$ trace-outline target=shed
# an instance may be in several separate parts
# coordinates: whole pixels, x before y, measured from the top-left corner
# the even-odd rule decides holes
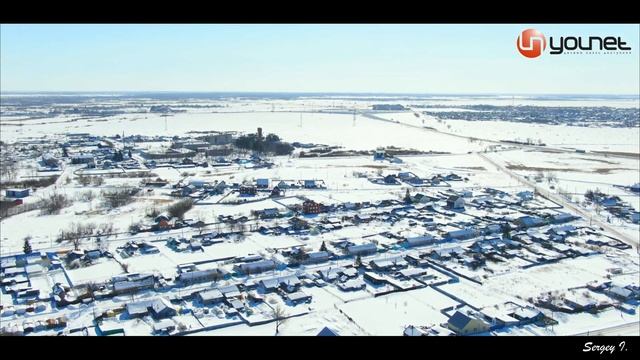
[[[256,180],[256,186],[259,188],[268,188],[269,186],[269,179],[267,178],[260,178]]]
[[[311,295],[309,295],[301,291],[299,291],[287,295],[286,298],[293,303],[310,302],[312,298]]]
[[[245,274],[253,274],[260,273],[265,271],[272,270],[276,268],[276,263],[272,260],[261,260],[263,261],[258,261],[240,264],[236,266],[236,269]]]
[[[355,245],[347,247],[347,251],[349,255],[354,255],[352,256],[361,255],[369,255],[374,254],[377,252],[377,248],[375,244],[371,243],[365,243],[367,244]]]
[[[176,324],[170,319],[163,319],[153,324],[153,331],[156,333],[167,333],[172,331],[176,329]]]
[[[9,189],[5,190],[5,196],[9,198],[24,198],[29,196],[30,190],[31,189]]]
[[[405,240],[408,246],[412,247],[426,245],[431,244],[435,242],[434,236],[433,236],[429,234],[428,234],[416,236],[407,237]]]

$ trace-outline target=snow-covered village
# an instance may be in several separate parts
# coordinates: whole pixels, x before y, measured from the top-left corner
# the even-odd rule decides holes
[[[311,6],[258,3],[212,3],[212,11],[193,6],[146,6],[138,16],[131,1],[127,6],[73,7],[87,19],[74,20],[63,4],[40,4],[16,11],[6,10],[0,23],[0,332],[4,357],[50,355],[126,357],[153,360],[193,353],[283,357],[312,350],[319,359],[354,356],[397,357],[417,348],[417,355],[456,357],[467,350],[472,357],[523,356],[568,359],[592,355],[636,358],[640,333],[640,26],[630,10],[592,8],[599,13],[630,18],[618,24],[583,19],[577,14],[590,6],[573,7],[565,25],[556,5],[522,3],[524,12],[500,5],[519,20],[503,20],[485,2],[486,19],[469,4],[440,12],[429,3],[423,12],[411,5],[361,6],[349,17],[347,4]],[[553,22],[531,17],[535,10],[548,14]],[[412,20],[384,20],[397,11]],[[58,341],[89,344],[87,351]],[[382,15],[368,20],[365,12],[378,9]],[[184,10],[192,19],[174,19]],[[466,10],[471,18],[454,18]],[[154,20],[153,8],[164,14]],[[57,342],[38,347],[37,341]]]
[[[639,335],[640,145],[638,97],[600,97],[458,96],[222,93],[216,94],[104,94],[3,94],[1,107],[0,284],[0,332],[4,335],[130,336],[135,335],[330,335],[448,336],[453,335]]]

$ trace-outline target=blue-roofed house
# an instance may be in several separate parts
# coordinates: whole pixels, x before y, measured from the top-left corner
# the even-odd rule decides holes
[[[338,332],[334,329],[326,326],[316,335],[319,336],[340,336]]]
[[[173,306],[166,298],[160,298],[155,300],[149,310],[152,316],[156,319],[162,319],[166,318],[171,317],[177,314],[177,310]]]
[[[466,239],[470,239],[477,236],[477,233],[475,229],[471,228],[466,228],[468,229],[462,229],[458,230],[450,231],[446,233],[445,237],[449,239],[459,239],[461,240]]]
[[[516,196],[522,200],[522,201],[526,201],[531,200],[534,198],[534,194],[532,191],[528,191],[522,191],[517,193]]]
[[[455,332],[459,335],[468,335],[480,333],[485,332],[490,330],[490,324],[483,320],[475,316],[456,311],[453,316],[450,317],[447,323],[448,328]]]
[[[541,226],[545,225],[545,221],[541,218],[536,216],[524,216],[517,218],[515,221],[516,224],[524,228],[528,228]]]
[[[552,222],[556,224],[573,221],[573,220],[577,219],[577,217],[568,213],[560,213],[558,214],[553,216],[551,220]]]

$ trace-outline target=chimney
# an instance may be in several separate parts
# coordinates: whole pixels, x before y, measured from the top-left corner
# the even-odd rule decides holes
[[[258,139],[262,139],[262,128],[260,127],[257,128],[257,133]]]

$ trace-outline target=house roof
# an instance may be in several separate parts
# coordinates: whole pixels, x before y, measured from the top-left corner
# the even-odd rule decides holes
[[[458,329],[462,329],[473,319],[469,316],[460,311],[456,311],[453,316],[450,317],[448,323],[449,325],[454,327]]]
[[[292,293],[287,295],[287,296],[289,300],[294,302],[297,301],[305,300],[311,298],[311,296],[301,291],[299,291]]]
[[[346,290],[357,289],[361,288],[367,284],[362,280],[363,279],[357,278],[345,282],[338,285],[341,289]]]
[[[452,253],[464,253],[464,250],[458,246],[454,246],[456,247],[441,248],[433,250],[433,252],[434,252],[441,256],[444,255],[448,255]]]
[[[319,336],[340,336],[339,333],[339,332],[332,328],[326,326],[316,335]]]
[[[608,291],[613,294],[626,298],[631,296],[632,292],[631,290],[622,287],[616,286],[611,286]]]
[[[523,319],[530,319],[534,318],[540,314],[540,311],[530,307],[519,307],[511,314],[518,318]]]
[[[524,216],[517,219],[520,222],[525,226],[530,227],[528,226],[533,226],[538,225],[543,223],[543,219],[538,217],[528,216]]]
[[[225,297],[219,289],[209,289],[211,290],[207,290],[199,292],[198,294],[203,301],[210,301],[215,300],[222,299]]]
[[[154,331],[161,331],[166,330],[171,328],[175,328],[175,324],[172,320],[168,319],[163,319],[153,324],[153,327]]]
[[[574,218],[574,216],[568,213],[560,213],[553,216],[553,219],[557,221],[564,220],[569,220]]]
[[[448,236],[453,238],[458,237],[469,236],[474,235],[475,231],[474,229],[462,229],[458,230],[450,231],[447,233]]]
[[[131,303],[127,303],[126,306],[127,312],[131,315],[146,315],[149,311],[149,307],[151,306],[152,302],[151,300],[145,300],[147,301],[143,301]]]
[[[321,270],[320,272],[323,278],[328,279],[330,279],[337,278],[339,274],[343,272],[345,268],[339,267],[337,268],[332,268]]]
[[[402,270],[399,272],[402,276],[409,277],[418,276],[423,275],[427,273],[427,270],[422,268],[410,268]]]
[[[226,286],[220,287],[217,289],[222,292],[225,296],[228,294],[237,293],[235,292],[239,293],[239,289],[238,289],[237,285],[230,285]]]
[[[261,280],[260,283],[262,286],[268,289],[272,288],[276,288],[282,284],[289,286],[295,286],[300,284],[300,281],[298,277],[294,275],[287,275],[289,276],[278,277],[266,279]]]
[[[317,259],[324,258],[329,256],[329,253],[326,251],[314,251],[316,252],[311,252],[307,254],[310,259]]]
[[[377,259],[372,261],[371,263],[377,267],[384,268],[384,267],[399,266],[403,266],[407,264],[407,263],[402,257],[398,256],[396,257],[384,259]]]
[[[272,268],[276,266],[276,263],[272,260],[263,260],[259,261],[252,262],[246,263],[244,263],[239,266],[242,271],[259,269],[268,268]]]
[[[349,277],[355,276],[359,273],[358,272],[355,268],[347,268],[342,271],[342,274]]]
[[[233,299],[229,301],[229,302],[234,309],[240,309],[244,308],[244,304],[240,301],[236,299]]]
[[[357,252],[362,251],[375,250],[377,249],[375,244],[371,243],[367,243],[365,244],[349,246],[348,249],[349,252]]]
[[[156,314],[166,310],[168,309],[173,310],[175,310],[173,306],[167,299],[163,298],[159,298],[154,301],[153,302],[151,307]]]
[[[413,245],[425,244],[430,242],[435,238],[430,234],[426,234],[424,235],[408,237],[407,236],[406,240],[408,244]]]

